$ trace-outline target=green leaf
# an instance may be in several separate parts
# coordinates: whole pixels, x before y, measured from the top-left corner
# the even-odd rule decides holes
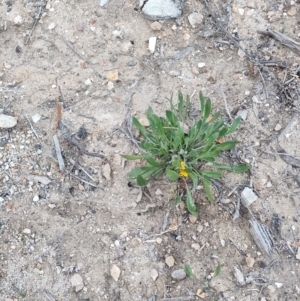
[[[206,101],[203,114],[203,118],[206,120],[209,116],[211,112],[211,100],[207,98]]]
[[[171,181],[175,181],[179,178],[179,174],[173,170],[169,169],[167,169],[166,172],[166,174]]]
[[[187,188],[186,194],[186,198],[187,208],[189,212],[193,215],[197,216],[198,214],[197,209],[194,202],[192,198],[192,196],[189,189]]]
[[[225,151],[233,149],[238,142],[239,141],[231,140],[233,141],[228,141],[218,144],[214,149],[216,150]]]
[[[155,168],[152,166],[144,166],[142,167],[136,168],[132,170],[128,173],[128,177],[134,179],[135,179],[139,176],[137,175],[141,175],[146,172],[151,171]]]
[[[144,155],[122,155],[122,157],[128,160],[135,160],[142,159],[146,156]]]
[[[146,186],[148,183],[143,177],[142,175],[138,175],[136,180],[138,185],[141,186]]]
[[[191,269],[190,265],[186,264],[184,266],[184,270],[188,276],[193,276],[194,274],[192,268]]]
[[[168,120],[171,124],[172,126],[177,127],[178,123],[178,120],[176,116],[173,112],[168,110],[167,112],[166,110],[166,116]]]
[[[219,263],[218,266],[217,266],[213,276],[214,277],[220,276],[219,275],[221,271],[221,266]]]
[[[133,123],[136,127],[141,133],[144,137],[147,137],[149,133],[148,132],[144,126],[142,125],[141,124],[137,119],[138,118],[132,117],[132,121]]]
[[[232,171],[232,167],[228,165],[222,164],[221,164],[214,162],[213,164],[216,168],[229,171]]]
[[[178,194],[175,199],[175,205],[178,205],[181,201],[181,199]]]
[[[146,156],[146,158],[145,158],[148,164],[150,164],[152,166],[156,167],[160,167],[162,164],[158,162],[151,156]]]
[[[201,112],[203,117],[203,115],[204,109],[206,100],[203,94],[202,93],[201,91],[199,94],[200,103],[201,107]]]
[[[198,185],[198,174],[195,172],[188,169],[187,170],[187,171],[189,175],[192,180],[193,184],[193,189],[196,189]]]
[[[232,171],[238,173],[242,173],[247,171],[248,169],[249,171],[250,165],[244,164],[245,165],[240,165],[232,167]]]
[[[212,203],[214,200],[213,196],[212,195],[210,187],[211,187],[211,181],[210,181],[207,179],[203,177],[201,177],[201,179],[203,183],[204,187],[208,200]]]
[[[242,119],[240,118],[242,117],[237,117],[232,123],[227,132],[227,134],[229,134],[235,131]]]
[[[200,173],[205,176],[210,177],[208,178],[218,179],[222,177],[222,174],[220,172],[212,171],[201,171]]]

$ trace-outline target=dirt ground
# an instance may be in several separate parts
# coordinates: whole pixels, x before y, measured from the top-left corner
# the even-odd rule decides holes
[[[46,8],[41,1],[1,0],[0,5],[0,112],[19,118],[13,129],[0,129],[0,300],[44,300],[57,301],[136,300],[151,301],[210,300],[267,301],[300,299],[300,255],[297,251],[300,246],[299,161],[300,157],[299,80],[296,75],[300,57],[279,41],[257,33],[258,29],[273,29],[297,41],[299,37],[300,1],[251,0],[209,1],[210,9],[219,15],[224,28],[261,65],[253,66],[243,51],[216,26],[214,19],[202,1],[185,1],[182,17],[175,20],[160,20],[161,29],[156,31],[151,28],[152,21],[142,13],[134,0],[110,0],[105,7],[99,7],[99,1],[62,0],[48,1]],[[141,196],[139,188],[129,185],[126,174],[139,163],[125,161],[120,155],[136,153],[137,148],[128,137],[128,120],[131,113],[141,119],[150,105],[157,114],[163,114],[169,103],[167,99],[179,90],[191,97],[192,105],[197,108],[199,90],[212,99],[214,110],[220,110],[227,121],[241,113],[246,118],[234,135],[240,142],[229,158],[251,164],[251,171],[241,175],[225,173],[222,186],[214,189],[218,202],[209,204],[201,187],[194,193],[200,210],[198,219],[193,221],[182,204],[176,206],[173,198],[177,185],[164,178],[152,182]],[[253,217],[269,229],[275,243],[273,260],[267,257],[255,242],[249,230],[249,220]],[[88,151],[104,154],[105,159],[82,154],[74,165],[79,151],[56,125],[59,118]],[[244,187],[250,187],[258,197],[249,210],[241,205],[238,211],[239,197]],[[172,272],[181,268],[189,264],[195,274],[179,281],[171,277]],[[60,172],[53,140],[55,134],[59,139],[66,170]],[[187,17],[194,12],[202,13],[202,25],[192,28]],[[152,54],[148,48],[149,37],[157,37],[156,51]],[[242,272],[247,281],[237,281],[236,269]],[[218,264],[221,268],[220,275],[213,277]],[[40,114],[40,120],[34,122],[31,117]],[[60,117],[58,101],[63,107]],[[224,92],[227,105],[219,90]],[[240,216],[233,221],[235,213]]]

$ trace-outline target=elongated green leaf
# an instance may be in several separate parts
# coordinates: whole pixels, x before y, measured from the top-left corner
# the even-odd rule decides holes
[[[161,166],[161,163],[157,162],[152,156],[146,156],[146,158],[145,158],[148,164],[149,164],[153,166],[157,167]]]
[[[201,107],[201,113],[203,117],[203,114],[205,106],[205,102],[206,100],[203,94],[202,93],[201,91],[199,94],[200,105]]]
[[[239,142],[237,141],[231,140],[233,141],[228,141],[218,144],[215,148],[215,150],[225,151],[230,150],[235,147],[235,145]]]
[[[248,169],[249,171],[250,165],[244,164],[246,165],[240,165],[232,167],[232,171],[238,173],[242,173],[247,171]]]
[[[132,121],[133,123],[136,127],[141,133],[144,137],[147,137],[149,134],[145,127],[142,125],[141,124],[135,117],[132,117]]]
[[[198,185],[198,175],[197,173],[193,171],[187,170],[187,171],[189,175],[192,180],[193,184],[193,189],[196,189]]]
[[[214,277],[220,276],[219,275],[221,271],[221,266],[219,263],[218,266],[217,266],[213,276]]]
[[[237,117],[232,123],[227,132],[227,134],[229,134],[235,131],[242,119],[240,118],[242,117]]]
[[[211,181],[210,181],[207,179],[203,177],[201,177],[201,179],[203,183],[206,194],[209,201],[212,202],[214,201],[214,199],[211,192]]]
[[[166,174],[171,181],[175,181],[179,178],[179,174],[175,171],[170,169],[167,169],[166,172]]]
[[[128,177],[134,179],[135,177],[136,179],[138,175],[141,175],[146,172],[151,171],[156,168],[152,166],[144,166],[142,167],[136,168],[131,171],[128,173]]]
[[[221,164],[214,162],[213,165],[217,168],[223,170],[232,171],[232,167],[228,165],[222,164]]]
[[[138,185],[141,186],[145,186],[149,183],[142,177],[144,176],[138,175],[136,180]]]
[[[166,116],[168,120],[172,126],[177,127],[178,125],[178,120],[176,116],[173,112],[168,110],[167,112],[166,110]]]
[[[181,199],[178,194],[175,199],[175,205],[178,205],[181,201]]]
[[[186,198],[187,208],[189,212],[193,215],[197,216],[198,214],[197,209],[194,202],[191,194],[189,189],[187,188],[186,194]]]
[[[145,155],[122,155],[122,157],[128,160],[136,160],[145,158]]]
[[[186,264],[184,266],[184,270],[188,276],[193,276],[194,274],[192,268],[191,269],[190,265]]]
[[[205,176],[210,177],[208,178],[218,179],[222,177],[222,174],[220,172],[212,171],[201,171],[200,173]]]
[[[207,98],[206,101],[203,114],[203,118],[206,120],[209,116],[211,112],[211,100]]]

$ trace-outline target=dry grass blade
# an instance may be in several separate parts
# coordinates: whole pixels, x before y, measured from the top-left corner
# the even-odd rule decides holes
[[[285,151],[282,147],[278,146],[278,151],[280,152],[280,156],[282,160],[286,162],[288,164],[295,167],[300,168],[300,159],[295,158],[288,154],[287,155]]]
[[[258,222],[254,219],[249,220],[250,226],[250,232],[255,242],[261,251],[265,254],[270,258],[274,257],[273,256],[273,250],[274,242],[270,234],[268,229],[263,225]]]
[[[267,35],[279,41],[279,42],[292,50],[297,53],[300,54],[300,43],[279,32],[278,32],[274,30],[269,29],[265,30],[258,30],[257,32],[264,35]]]

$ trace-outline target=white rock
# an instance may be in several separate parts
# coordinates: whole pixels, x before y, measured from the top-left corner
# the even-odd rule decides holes
[[[37,195],[36,194],[33,198],[34,203],[35,202],[39,201],[39,196]]]
[[[52,22],[48,27],[49,31],[50,30],[54,29],[57,25],[56,23]]]
[[[102,168],[102,174],[106,180],[111,180],[111,169],[109,163],[106,163]]]
[[[149,45],[148,47],[150,52],[153,53],[155,52],[157,37],[150,37],[149,40]]]
[[[281,288],[283,285],[283,283],[280,283],[276,282],[274,283],[277,288]]]
[[[157,281],[155,280],[157,279],[159,274],[158,273],[156,269],[152,269],[151,272],[151,279],[152,277],[153,281]]]
[[[225,247],[225,240],[224,239],[220,239],[221,246],[224,247]]]
[[[10,128],[14,127],[17,123],[17,118],[15,117],[3,114],[0,114],[0,128]]]
[[[92,85],[92,82],[90,78],[89,78],[85,80],[84,83],[84,84],[88,86]]]
[[[280,124],[278,124],[276,125],[274,130],[276,131],[280,131],[282,127]]]
[[[113,82],[109,81],[107,84],[107,88],[109,91],[113,89],[114,87],[114,86]]]
[[[300,260],[300,247],[298,247],[296,257],[296,259]]]
[[[239,8],[238,11],[240,15],[244,15],[245,10],[243,8]]]
[[[198,62],[198,68],[203,68],[206,64],[204,62],[200,62],[199,64]]]
[[[0,202],[1,204],[4,200],[4,198],[0,197]]]
[[[150,0],[146,1],[144,0],[140,0],[140,7],[144,6],[143,7],[142,12],[150,17],[150,18],[155,19],[166,19],[175,18],[179,17],[182,13],[183,4],[183,0]]]
[[[70,279],[71,285],[75,288],[75,292],[78,292],[83,289],[84,286],[82,277],[78,274],[74,274]]]
[[[15,25],[19,25],[18,26],[23,24],[23,18],[19,15],[15,17],[13,21]]]
[[[258,197],[256,195],[250,188],[246,187],[245,187],[241,194],[241,198],[242,202],[245,207],[249,207],[252,203],[256,201]]]
[[[32,116],[32,120],[35,124],[36,123],[41,119],[41,115],[40,114],[36,114]]]
[[[30,234],[31,232],[31,230],[27,228],[26,227],[23,231],[24,234]]]
[[[102,7],[106,5],[109,1],[110,0],[100,0],[99,5]]]
[[[238,283],[242,286],[246,284],[245,279],[243,274],[240,270],[239,268],[235,267],[234,268],[234,275]]]
[[[176,280],[181,280],[187,277],[186,273],[184,269],[179,269],[174,271],[173,271],[171,275],[172,278]]]
[[[117,282],[119,278],[121,272],[119,268],[119,267],[114,264],[111,269],[110,272],[113,279]]]
[[[192,27],[194,28],[201,25],[203,21],[203,17],[204,18],[202,14],[194,12],[195,13],[191,13],[188,17],[189,22]]]
[[[246,120],[248,112],[247,110],[240,110],[237,112],[237,116],[239,116],[244,120]]]

